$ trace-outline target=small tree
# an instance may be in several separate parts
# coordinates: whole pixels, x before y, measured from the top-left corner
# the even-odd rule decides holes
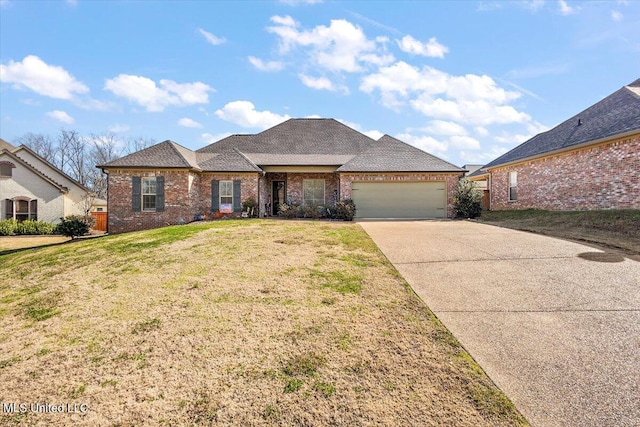
[[[73,239],[88,234],[91,227],[91,224],[83,217],[79,215],[73,215],[65,218],[61,218],[61,222],[58,224],[57,229],[58,233]]]
[[[476,188],[473,182],[463,177],[457,184],[453,198],[453,207],[455,218],[474,218],[480,215],[482,195],[479,189]]]

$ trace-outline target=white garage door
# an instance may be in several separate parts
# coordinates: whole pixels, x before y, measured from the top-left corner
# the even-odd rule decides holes
[[[446,218],[446,182],[352,182],[352,197],[356,206],[356,218]]]

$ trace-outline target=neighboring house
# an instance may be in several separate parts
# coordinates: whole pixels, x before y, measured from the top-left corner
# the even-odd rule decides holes
[[[171,141],[166,141],[111,162],[98,166],[108,173],[108,232],[116,233],[192,221],[196,216],[223,215],[239,215],[244,201],[253,200],[258,204],[260,216],[277,215],[280,203],[299,203],[309,205],[331,205],[344,198],[352,198],[357,205],[356,217],[383,218],[444,218],[452,215],[452,191],[464,170],[387,135],[376,141],[333,119],[292,119],[254,135],[232,135],[194,152]]]
[[[469,178],[473,180],[488,179],[490,194],[490,208],[494,210],[511,209],[580,210],[615,209],[640,209],[640,78],[585,110],[550,130],[537,135],[486,165]]]
[[[0,219],[14,218],[19,221],[29,219],[57,223],[61,218],[70,215],[84,215],[89,208],[91,191],[42,158],[30,149],[23,145],[16,147],[0,138]]]

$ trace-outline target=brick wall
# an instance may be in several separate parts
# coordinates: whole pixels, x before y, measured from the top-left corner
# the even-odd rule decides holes
[[[334,191],[338,189],[338,179],[336,175],[332,173],[286,173],[286,199],[295,203],[303,203],[303,181],[306,179],[321,179],[325,180],[325,204],[332,204],[334,201]]]
[[[189,172],[185,170],[110,170],[108,177],[108,231],[112,234],[160,227],[170,225],[184,223],[192,221],[195,211],[192,206],[189,184]],[[165,209],[161,212],[133,212],[132,207],[132,176],[148,177],[163,176],[165,180]]]
[[[640,135],[603,144],[572,151],[512,166],[491,170],[491,208],[495,210],[514,209],[577,210],[620,209],[640,209]],[[508,175],[509,171],[516,171],[518,183],[517,187],[518,201],[508,201]]]
[[[258,199],[258,173],[203,173],[198,176],[197,190],[198,194],[198,200],[195,206],[200,214],[211,214],[211,208],[212,204],[211,197],[211,180],[241,180],[241,203],[252,197],[257,203]],[[225,214],[225,217],[234,216],[239,216],[232,214]]]
[[[456,186],[462,173],[437,174],[439,173],[423,174],[395,173],[385,174],[378,174],[365,173],[361,174],[340,174],[340,186],[339,199],[351,198],[351,186],[353,181],[399,182],[405,181],[408,182],[433,181],[445,181],[447,185],[447,217],[453,217],[453,194]]]

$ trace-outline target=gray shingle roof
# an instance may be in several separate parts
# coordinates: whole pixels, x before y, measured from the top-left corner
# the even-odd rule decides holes
[[[323,154],[281,154],[259,153],[244,153],[252,162],[258,165],[328,165],[337,166],[342,165],[351,159],[356,155],[350,154],[343,155]]]
[[[172,141],[168,140],[115,160],[102,165],[96,166],[105,168],[114,167],[140,167],[147,168],[151,167],[160,168],[194,168],[199,169],[196,157],[196,153]]]
[[[255,135],[232,135],[194,152],[171,141],[166,141],[98,167],[193,168],[205,171],[251,172],[260,171],[259,165],[298,166],[323,165],[332,166],[341,166],[337,171],[354,172],[463,172],[461,168],[387,135],[376,141],[357,131],[333,119],[291,119]]]
[[[640,130],[640,78],[550,130],[537,135],[484,166],[484,169],[533,157],[594,141],[633,131]]]
[[[388,135],[385,135],[372,144],[368,149],[339,168],[337,172],[379,172],[383,171],[394,172],[463,172],[463,169]]]
[[[246,158],[243,154],[236,150],[232,151],[219,153],[197,153],[200,168],[204,171],[237,172],[257,172],[262,170]]]

